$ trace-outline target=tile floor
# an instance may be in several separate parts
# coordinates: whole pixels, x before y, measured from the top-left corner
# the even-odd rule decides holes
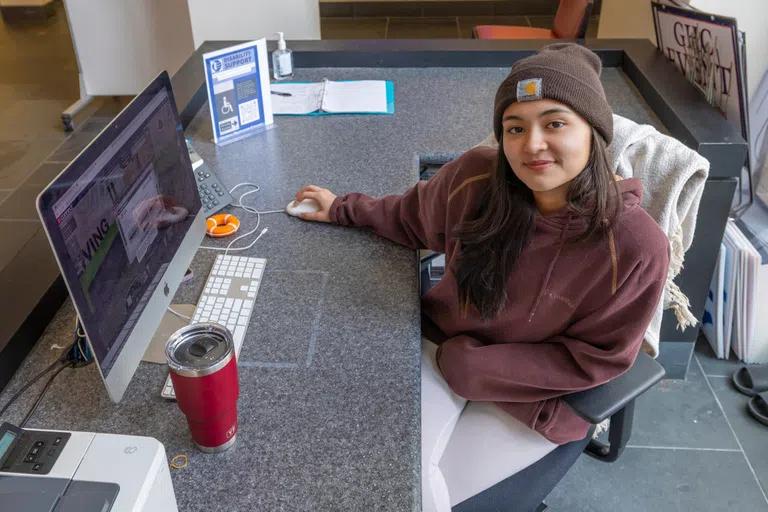
[[[749,511],[768,510],[768,428],[754,421],[745,410],[747,398],[735,391],[728,378],[739,365],[736,361],[717,361],[705,341],[700,340],[686,381],[665,380],[638,400],[632,440],[624,455],[614,464],[603,464],[584,455],[546,500],[555,512],[598,511],[691,511]],[[77,120],[78,130],[68,138],[59,125],[60,111],[77,98],[77,70],[62,7],[57,2],[57,16],[45,23],[8,26],[0,20],[0,201],[0,282],[3,267],[12,267],[20,256],[19,251],[41,239],[32,201],[37,192],[119,111],[121,103],[99,102]],[[397,18],[322,19],[323,38],[471,37],[471,28],[477,24],[496,23],[551,27],[552,17],[524,16],[520,17],[473,17],[409,19]],[[589,25],[593,38],[598,26],[595,18]]]
[[[113,99],[97,99],[75,118],[76,132],[67,135],[60,120],[62,112],[79,97],[77,65],[62,2],[56,2],[56,15],[45,21],[7,23],[0,17],[0,237],[3,241],[0,247],[0,306],[4,313],[0,325],[0,348],[5,344],[58,275],[58,270],[41,227],[35,207],[36,196],[118,111]]]
[[[608,465],[583,455],[546,500],[553,512],[610,511],[768,511],[768,429],[750,416],[746,408],[748,398],[735,390],[730,379],[731,374],[742,365],[736,360],[725,361],[717,360],[705,338],[701,335],[686,380],[665,380],[639,398],[636,407],[632,437],[626,450],[617,462]]]

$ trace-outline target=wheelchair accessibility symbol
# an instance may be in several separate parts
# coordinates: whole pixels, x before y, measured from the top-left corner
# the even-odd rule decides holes
[[[223,100],[223,104],[221,108],[221,111],[223,115],[231,114],[234,110],[231,104],[228,102],[226,97],[224,97]]]

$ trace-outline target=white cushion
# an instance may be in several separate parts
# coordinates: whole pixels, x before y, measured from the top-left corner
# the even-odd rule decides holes
[[[446,447],[466,401],[452,392],[436,367],[435,354],[438,346],[426,339],[422,339],[421,356],[421,426],[422,448],[422,494],[423,512],[450,512],[450,500],[445,481],[438,466],[441,457]]]
[[[524,469],[542,458],[558,446],[489,402],[472,402],[468,403],[462,412],[439,462],[439,467],[449,492],[451,506],[458,504]]]

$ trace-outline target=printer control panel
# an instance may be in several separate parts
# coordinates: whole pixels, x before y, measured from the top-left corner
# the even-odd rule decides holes
[[[61,454],[71,435],[70,433],[64,432],[29,430],[23,430],[7,422],[0,425],[0,473],[7,472],[21,474],[36,474],[45,475],[49,473]]]

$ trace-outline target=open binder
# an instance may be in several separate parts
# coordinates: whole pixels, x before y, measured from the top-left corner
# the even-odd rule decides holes
[[[394,84],[390,81],[373,80],[353,81],[334,81],[324,80],[317,83],[294,82],[290,83],[271,83],[273,115],[316,115],[339,114],[394,114]]]

